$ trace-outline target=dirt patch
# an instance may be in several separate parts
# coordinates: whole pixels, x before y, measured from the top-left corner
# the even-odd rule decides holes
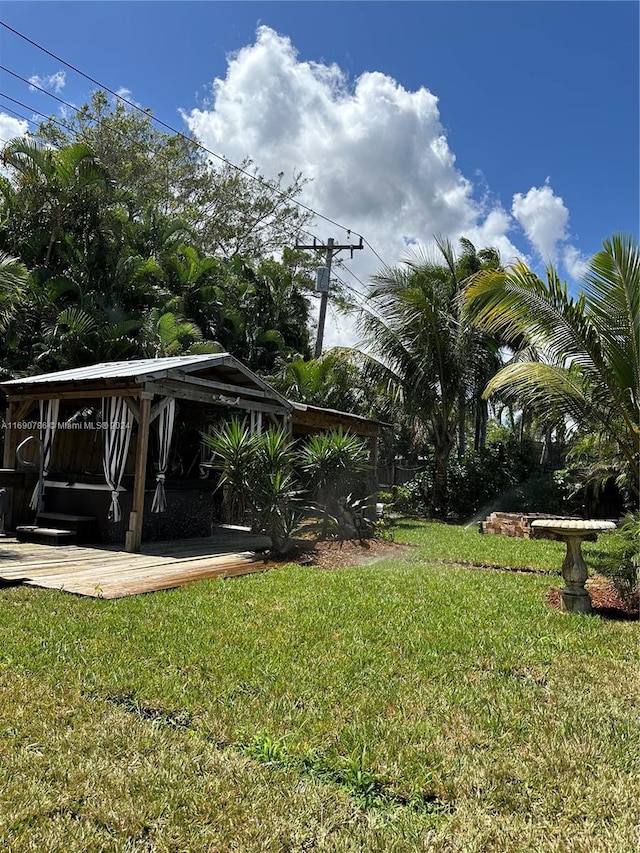
[[[637,594],[627,601],[620,596],[609,579],[602,576],[595,576],[587,581],[586,587],[590,595],[594,614],[605,618],[619,620],[636,620],[640,619],[639,599]],[[547,595],[547,604],[556,609],[561,609],[561,588],[551,588]]]

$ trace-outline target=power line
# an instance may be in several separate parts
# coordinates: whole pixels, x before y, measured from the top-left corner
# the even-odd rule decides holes
[[[4,111],[11,114],[13,116],[30,124],[36,125],[38,123],[33,120],[14,110],[10,107],[5,104],[0,103],[0,108]]]
[[[334,273],[333,278],[347,291],[351,294],[355,302],[355,306],[359,309],[363,309],[365,300],[363,295],[361,294],[340,276]]]
[[[386,325],[387,321],[386,319],[375,306],[372,300],[366,298],[366,294],[362,294],[354,288],[336,276],[341,283],[346,286],[348,291],[358,298],[360,310],[374,316]],[[367,285],[342,261],[338,261],[338,266],[354,278],[362,287],[366,289]]]
[[[343,230],[349,235],[353,234],[363,240],[381,262],[385,263],[367,240],[360,234],[332,219],[282,191],[267,181],[232,162],[225,157],[211,150],[197,140],[190,137],[157,117],[150,115],[151,119],[161,126],[173,133],[246,176],[258,182],[282,198],[291,202],[315,216]],[[149,116],[149,112],[117,92],[111,89],[35,41],[1,20],[0,25],[34,47],[81,76],[101,89],[107,92],[132,108]]]
[[[35,109],[14,98],[3,92],[0,92],[0,97],[3,97],[19,106],[48,120],[51,120],[65,129],[70,132],[73,132],[71,128],[62,122]],[[30,119],[23,116],[20,117],[31,123],[36,124]]]
[[[98,81],[28,37],[1,21],[3,27],[81,76],[138,112],[142,113],[161,126],[203,151],[274,192],[281,198],[287,200],[316,217],[328,222],[345,231],[349,236],[353,233],[360,238],[362,244],[366,245],[385,268],[388,264],[364,236],[355,232],[284,192],[257,175],[237,165],[208,148],[197,140],[188,136],[121,95]],[[40,92],[52,98],[61,104],[73,110],[77,110],[76,106],[66,101],[0,64],[0,69]],[[357,308],[374,314],[383,319],[373,306],[364,304],[364,296],[337,276],[335,277],[355,299]],[[47,116],[36,109],[31,111],[50,120],[72,133],[72,129],[52,116]],[[341,265],[363,288],[367,287],[356,274],[342,263]],[[304,233],[316,240],[315,235],[303,228],[299,228],[297,233]],[[13,98],[8,99],[28,110],[32,109]],[[33,124],[33,119],[28,119],[9,109],[19,117]]]
[[[363,241],[365,245],[369,248],[378,260],[382,263],[384,267],[388,267],[389,265],[378,253],[367,239],[363,237]]]
[[[0,69],[26,84],[32,89],[36,90],[52,98],[61,104],[77,112],[77,107],[29,80],[0,64]]]

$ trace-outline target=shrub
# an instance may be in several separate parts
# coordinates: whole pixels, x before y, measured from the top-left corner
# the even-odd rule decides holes
[[[640,568],[640,511],[627,516],[619,529],[610,535],[611,559],[598,568],[601,572],[610,578],[620,595],[624,598],[629,598],[638,593],[638,579]]]
[[[374,527],[368,523],[366,500],[354,500],[350,490],[368,469],[368,451],[365,443],[339,429],[313,435],[304,446],[297,450],[284,430],[272,428],[263,433],[252,432],[244,421],[234,419],[210,436],[203,436],[203,441],[218,459],[217,466],[221,470],[220,486],[224,488],[225,501],[231,518],[239,521],[248,510],[251,516],[253,529],[270,537],[275,551],[284,554],[289,550],[291,534],[298,528],[302,515],[311,509],[302,505],[303,486],[295,472],[296,467],[300,471],[307,489],[319,498],[322,521],[322,537],[326,537],[331,521],[338,529],[351,529],[361,540]]]
[[[203,440],[219,459],[218,466],[221,471],[220,486],[225,489],[225,500],[232,519],[241,520],[244,512],[249,510],[252,520],[252,529],[270,537],[275,551],[285,554],[292,531],[296,527],[299,515],[298,507],[301,491],[292,473],[293,451],[289,436],[281,429],[271,428],[263,433],[251,432],[244,421],[234,419],[209,436],[203,436]]]
[[[555,513],[574,513],[580,510],[580,500],[572,498],[575,490],[570,473],[566,471],[539,473],[533,443],[509,441],[490,444],[478,451],[468,452],[461,460],[451,459],[448,469],[448,495],[447,517],[457,520],[465,520],[479,514],[486,515],[492,511],[529,511]],[[426,468],[404,486],[396,488],[395,510],[408,514],[429,515],[433,484],[433,470]]]
[[[369,462],[369,453],[365,443],[341,429],[338,429],[312,435],[298,453],[298,463],[309,490],[314,493],[322,507],[323,520],[322,525],[322,538],[326,538],[331,517],[335,518],[340,510],[341,500],[349,500],[354,487],[363,485],[359,482],[367,470]]]

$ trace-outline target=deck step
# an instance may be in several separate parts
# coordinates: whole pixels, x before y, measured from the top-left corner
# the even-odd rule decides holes
[[[72,530],[64,529],[43,527],[35,525],[21,525],[16,528],[16,538],[21,542],[28,542],[49,545],[56,545],[75,544],[76,540],[76,532]]]
[[[96,524],[97,518],[93,516],[51,512],[43,512],[38,514],[36,521],[36,526],[70,531],[76,534],[77,542],[82,543],[88,543],[96,540]]]

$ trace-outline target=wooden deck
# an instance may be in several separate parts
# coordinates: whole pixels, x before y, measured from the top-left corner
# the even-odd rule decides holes
[[[271,542],[265,537],[230,531],[213,537],[142,544],[142,553],[128,553],[116,547],[54,546],[18,542],[12,537],[0,538],[0,585],[24,584],[30,586],[57,589],[86,596],[110,599],[176,587],[191,581],[263,571],[268,566],[256,550],[267,547]]]

